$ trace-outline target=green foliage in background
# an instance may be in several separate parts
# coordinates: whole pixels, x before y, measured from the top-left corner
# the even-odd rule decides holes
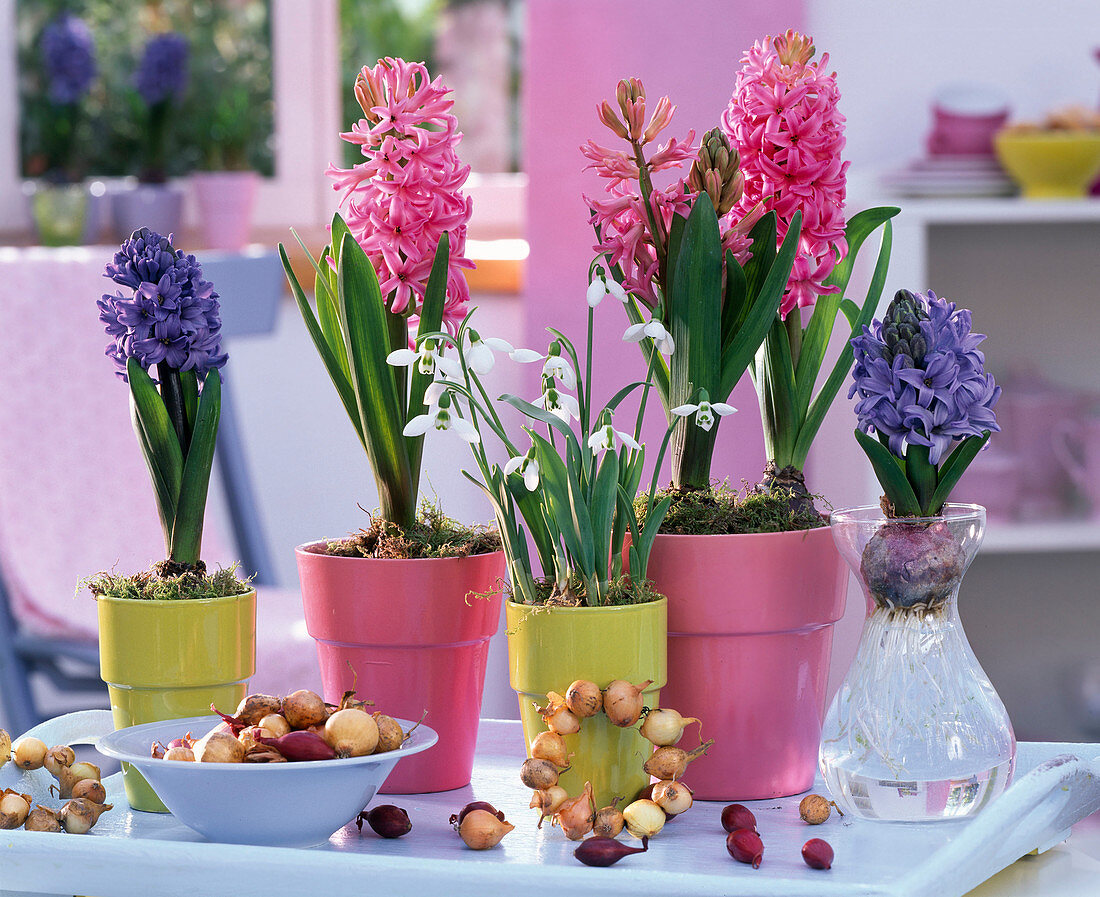
[[[122,4],[114,0],[17,0],[17,38],[21,99],[20,132],[22,170],[25,177],[42,175],[46,165],[45,153],[51,134],[38,43],[43,26],[64,11],[83,17],[94,35],[99,74],[86,101],[72,141],[79,147],[80,175],[112,176],[138,174],[143,165],[148,113],[133,87],[134,72],[147,38],[162,31],[179,31],[190,43],[189,88],[169,123],[167,174],[182,175],[196,169],[250,168],[267,175],[273,174],[273,108],[270,0],[161,0]]]

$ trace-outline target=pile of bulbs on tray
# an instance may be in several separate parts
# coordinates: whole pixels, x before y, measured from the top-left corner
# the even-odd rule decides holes
[[[530,755],[521,768],[520,779],[534,791],[530,806],[540,812],[539,827],[548,816],[570,840],[581,840],[591,832],[595,836],[575,851],[577,858],[588,865],[609,865],[628,854],[647,850],[648,839],[658,834],[667,820],[688,810],[693,804],[692,790],[680,780],[690,762],[705,753],[714,740],[706,741],[690,752],[676,746],[688,725],[701,722],[696,718],[685,718],[672,708],[644,708],[643,691],[651,682],[635,685],[623,680],[615,680],[601,690],[594,681],[574,680],[564,695],[549,691],[547,706],[538,709],[549,731],[540,734],[530,743]],[[619,797],[609,806],[596,810],[592,782],[586,782],[582,793],[572,799],[558,783],[559,774],[569,767],[570,759],[563,736],[580,732],[583,721],[602,712],[615,727],[630,728],[642,720],[639,732],[655,749],[643,765],[644,772],[657,779],[621,811],[617,807]],[[625,829],[643,842],[642,848],[629,848],[614,839]]]
[[[152,756],[157,759],[222,763],[255,763],[343,759],[387,752],[400,748],[412,731],[405,733],[395,719],[380,712],[368,713],[365,708],[370,703],[356,700],[354,691],[346,692],[338,706],[329,705],[316,693],[302,688],[283,698],[262,694],[252,694],[243,699],[232,717],[211,707],[224,720],[202,738],[194,739],[190,734],[173,740],[166,746],[156,742],[152,745]]]
[[[19,769],[33,771],[44,767],[58,781],[49,789],[68,802],[56,811],[41,805],[32,806],[32,797],[9,788],[0,793],[0,829],[7,830],[22,827],[28,831],[57,832],[65,831],[71,834],[87,834],[103,813],[112,809],[112,805],[105,803],[106,795],[99,768],[88,762],[77,762],[73,748],[67,745],[49,746],[34,736],[21,737],[13,744],[7,732],[0,728],[0,768],[10,759]]]

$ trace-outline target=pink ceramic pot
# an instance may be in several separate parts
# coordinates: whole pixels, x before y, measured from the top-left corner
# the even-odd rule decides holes
[[[223,171],[219,172],[198,172],[191,177],[198,204],[204,248],[238,251],[249,242],[253,211],[259,179],[259,175],[253,171]]]
[[[707,755],[692,762],[685,777],[699,800],[754,800],[787,796],[808,790],[814,781],[829,671],[833,626],[843,616],[848,574],[827,526],[805,532],[698,536],[657,535],[648,570],[657,590],[668,597],[668,682],[661,695],[662,705],[703,720],[703,733],[716,742]]]
[[[326,542],[313,542],[296,548],[307,630],[316,641],[325,700],[336,703],[345,691],[354,689],[361,698],[375,701],[375,708],[394,717],[417,720],[427,710],[425,721],[440,735],[437,748],[399,763],[381,790],[388,793],[428,793],[462,788],[470,782],[490,637],[497,631],[501,596],[476,597],[496,587],[504,572],[504,555],[500,552],[463,558],[394,560],[337,557],[320,553]]]

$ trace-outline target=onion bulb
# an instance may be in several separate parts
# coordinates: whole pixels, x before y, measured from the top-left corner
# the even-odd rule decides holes
[[[72,797],[74,787],[81,781],[87,780],[100,781],[101,777],[100,769],[93,764],[86,762],[77,762],[68,767],[60,767],[58,778],[59,796],[64,799]]]
[[[23,736],[12,744],[12,761],[20,768],[24,770],[33,770],[42,768],[47,751],[47,746],[39,738]]]
[[[547,761],[560,769],[569,768],[569,756],[564,738],[556,732],[548,731],[539,734],[530,744],[530,756],[535,759]]]
[[[662,780],[675,780],[680,778],[686,770],[688,764],[693,760],[706,753],[707,749],[715,742],[711,739],[689,752],[676,747],[658,747],[643,766],[644,771],[648,774]]]
[[[277,738],[291,731],[291,728],[285,717],[278,713],[272,713],[265,716],[259,721],[258,726],[266,730],[271,733],[271,737]]]
[[[200,739],[194,746],[193,751],[196,761],[207,763],[238,763],[243,762],[246,752],[245,748],[238,739],[228,732],[221,732],[215,731]]]
[[[12,744],[11,738],[8,732],[0,727],[0,769],[10,758]]]
[[[37,831],[58,833],[62,831],[58,813],[41,806],[36,806],[28,815],[24,823],[24,829],[28,831]]]
[[[60,769],[64,767],[70,767],[76,760],[76,756],[72,747],[65,745],[57,745],[49,749],[46,753],[43,759],[43,765],[51,775],[57,778],[59,774]]]
[[[556,820],[569,840],[580,840],[592,830],[595,821],[596,809],[594,803],[593,785],[586,781],[584,789],[578,797],[564,801],[559,808],[556,815]]]
[[[643,799],[635,801],[623,810],[624,825],[631,835],[639,839],[652,837],[660,832],[666,821],[666,815],[663,809],[652,800]]]
[[[0,830],[9,830],[19,828],[26,820],[31,808],[31,799],[30,795],[21,794],[7,788],[0,796]]]
[[[561,785],[555,785],[546,789],[534,791],[529,806],[540,811],[540,818],[537,828],[541,828],[544,819],[555,814],[569,797],[567,792]]]
[[[524,761],[520,774],[521,781],[528,787],[535,790],[544,790],[557,785],[559,775],[557,767],[552,763],[546,760],[531,758]]]
[[[99,817],[103,813],[112,809],[113,805],[96,803],[86,799],[72,799],[63,806],[59,814],[59,820],[62,827],[70,834],[85,834],[95,825]]]
[[[262,719],[268,715],[279,714],[281,707],[281,702],[279,698],[270,695],[260,694],[251,694],[242,700],[236,710],[235,717],[248,726],[262,725]]]
[[[379,730],[376,722],[370,714],[360,709],[349,708],[335,711],[325,722],[323,737],[325,741],[334,751],[338,758],[359,757],[369,755],[374,751],[379,739]]]
[[[566,705],[565,700],[561,695],[555,692],[548,692],[547,696],[549,704],[544,708],[537,708],[544,722],[551,731],[560,735],[574,734],[580,731],[581,721]]]
[[[625,824],[623,814],[616,805],[621,798],[617,796],[610,805],[600,809],[596,815],[593,828],[593,832],[597,837],[614,838],[621,832]]]
[[[579,718],[589,718],[599,713],[603,706],[603,696],[596,683],[586,680],[576,680],[569,686],[565,698],[567,708]]]
[[[609,684],[603,693],[603,704],[604,712],[613,725],[623,728],[634,726],[640,717],[643,709],[643,690],[653,683],[649,680],[636,686],[624,680],[615,680]]]
[[[459,834],[466,846],[474,850],[480,850],[489,849],[497,845],[506,834],[513,830],[514,826],[486,810],[478,809],[467,812],[458,827]]]
[[[86,799],[98,804],[104,804],[106,797],[105,789],[101,782],[93,779],[87,779],[77,782],[72,789],[72,799]]]
[[[292,729],[305,729],[324,723],[329,715],[328,709],[320,696],[309,690],[301,689],[285,697],[282,702],[282,714]]]
[[[164,759],[177,761],[190,762],[195,762],[196,758],[193,748],[184,747],[172,747],[166,752]],[[74,788],[74,798],[76,795]]]
[[[693,803],[693,794],[690,788],[681,782],[671,781],[661,781],[655,786],[652,800],[659,805],[669,817],[678,815],[690,809]]]
[[[378,742],[373,753],[385,753],[400,748],[404,742],[405,735],[399,723],[392,717],[376,711],[371,715],[374,720],[378,730]]]
[[[686,726],[692,723],[699,723],[701,728],[701,721],[697,718],[684,718],[675,710],[668,708],[664,709],[652,709],[645,717],[640,728],[640,734],[656,746],[673,746],[679,741]]]

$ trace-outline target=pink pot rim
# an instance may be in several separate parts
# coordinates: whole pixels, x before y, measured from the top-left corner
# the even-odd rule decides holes
[[[683,534],[657,533],[658,538],[673,540],[706,540],[715,539],[738,540],[763,540],[781,538],[792,541],[804,541],[811,533],[830,532],[830,525],[826,523],[821,526],[803,530],[763,533],[747,533],[691,535]]]
[[[332,562],[343,562],[358,563],[367,562],[377,564],[425,564],[454,563],[494,557],[503,554],[503,549],[491,552],[485,552],[464,557],[403,559],[399,558],[371,558],[338,556],[315,550],[319,546],[327,546],[330,542],[338,541],[340,537],[313,540],[295,546],[295,556],[303,555],[314,557],[325,558]]]

